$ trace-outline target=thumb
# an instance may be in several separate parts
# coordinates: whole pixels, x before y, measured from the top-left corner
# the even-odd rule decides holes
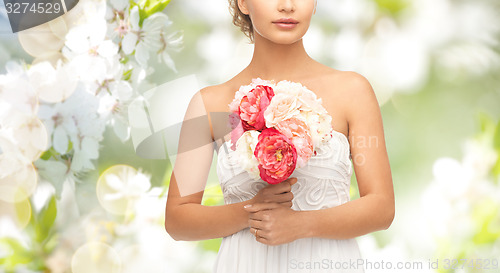
[[[289,179],[290,186],[291,185],[295,184],[295,183],[299,180],[295,177],[293,177]]]

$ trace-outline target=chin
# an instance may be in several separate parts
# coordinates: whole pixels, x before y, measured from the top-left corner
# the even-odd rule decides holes
[[[297,42],[303,38],[305,34],[305,31],[295,31],[293,32],[279,32],[267,33],[263,35],[260,35],[265,39],[266,39],[276,44],[286,45],[291,44],[293,44]]]

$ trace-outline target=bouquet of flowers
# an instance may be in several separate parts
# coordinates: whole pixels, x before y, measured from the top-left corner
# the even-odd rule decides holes
[[[277,184],[287,179],[295,169],[305,166],[307,162],[314,153],[332,137],[331,117],[322,105],[321,98],[317,98],[316,94],[299,83],[284,80],[277,83],[256,78],[250,85],[243,86],[236,92],[234,100],[228,105],[231,112],[230,121],[232,129],[231,136],[231,149],[237,153],[239,160],[243,165],[244,169],[255,179],[259,178],[271,184]]]

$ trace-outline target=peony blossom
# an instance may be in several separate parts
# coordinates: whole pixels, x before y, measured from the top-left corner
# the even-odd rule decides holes
[[[229,105],[232,115],[230,116],[232,149],[242,155],[245,166],[250,161],[249,152],[253,151],[255,158],[258,162],[259,175],[263,180],[273,184],[278,183],[290,176],[294,169],[306,166],[309,159],[316,153],[317,149],[329,141],[332,136],[332,118],[322,105],[322,100],[313,92],[301,84],[284,80],[276,84],[272,81],[266,81],[259,79],[253,79],[250,85],[241,86],[234,99]],[[249,131],[261,132],[258,138],[258,143],[254,149],[249,146],[251,141]],[[242,143],[239,149],[235,147],[243,137]]]
[[[267,128],[259,135],[257,144],[255,148],[254,154],[259,164],[258,166],[260,173],[260,177],[265,181],[271,184],[276,184],[281,182],[288,178],[293,172],[296,166],[297,158],[297,152],[291,140],[274,128]]]
[[[258,85],[263,85],[268,86],[274,89],[274,84],[272,81],[268,81],[260,79],[261,78],[255,78],[257,79],[252,79],[252,83],[249,85],[245,85],[240,87],[238,91],[235,93],[235,97],[232,102],[228,105],[231,112],[238,113],[240,104],[243,97],[245,96]]]
[[[271,101],[274,95],[274,92],[272,88],[268,86],[258,85],[253,89],[245,96],[241,100],[238,111],[240,117],[242,121],[242,125],[245,131],[250,130],[256,130],[261,131],[266,128],[266,122],[264,118],[264,113]]]
[[[297,96],[283,93],[277,93],[274,97],[269,106],[264,113],[267,128],[270,128],[276,125],[282,121],[291,118],[300,114],[298,98]]]
[[[314,148],[314,150],[322,144],[330,140],[332,136],[332,131],[333,129],[331,124],[332,120],[331,116],[327,114],[320,114],[313,112],[304,112],[303,116],[304,116],[308,125],[309,125],[312,139]]]
[[[326,113],[326,110],[323,108],[321,99],[317,97],[315,93],[308,89],[301,84],[284,80],[279,82],[276,86],[274,90],[276,94],[286,94],[290,96],[297,97],[298,103],[301,111],[313,111],[319,113]]]
[[[297,152],[297,167],[301,167],[305,166],[307,162],[313,153],[313,143],[309,127],[307,125],[305,122],[297,118],[292,118],[283,121],[276,125],[276,129],[281,133],[290,139],[295,147]]]

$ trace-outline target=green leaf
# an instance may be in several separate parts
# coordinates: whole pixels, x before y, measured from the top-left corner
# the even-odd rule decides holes
[[[43,249],[45,253],[52,253],[53,250],[58,246],[59,242],[59,234],[55,233],[54,235],[49,237],[48,241],[44,244]]]
[[[128,70],[123,73],[122,80],[127,81],[131,78],[132,73],[133,69],[130,69]]]
[[[3,237],[5,238],[0,238],[0,244],[4,245],[11,250],[6,256],[2,257],[1,263],[3,267],[8,272],[14,272],[15,267],[19,264],[27,264],[31,262],[33,255],[29,250],[22,246],[20,242],[13,238],[7,237]]]
[[[69,140],[68,143],[68,148],[66,152],[67,153],[68,153],[73,149],[73,145],[72,141]]]
[[[125,64],[129,61],[129,57],[126,55],[122,56],[122,58],[120,59],[120,63]]]
[[[140,17],[139,26],[142,27],[143,21],[150,16],[158,12],[159,12],[163,11],[170,2],[172,0],[142,0],[137,3],[131,4],[130,9],[134,7],[133,6],[137,5],[139,9],[139,15]]]
[[[52,154],[50,149],[42,153],[43,154],[39,157],[43,160],[47,160],[51,158],[50,157],[52,156]]]
[[[24,219],[28,219],[30,220],[32,216],[32,207],[30,201],[29,203],[29,199],[25,199],[24,201],[18,202],[15,203],[15,208],[17,219],[17,221],[21,221],[22,224],[24,224]],[[29,224],[29,222],[25,224]]]
[[[28,251],[24,246],[23,247],[19,241],[13,238],[9,237],[2,237],[4,238],[0,238],[0,244],[2,244],[6,246],[12,250],[14,255],[17,254],[28,252]]]
[[[150,0],[149,2],[149,6],[145,8],[146,16],[147,17],[151,16],[152,14],[163,11],[167,6],[170,2],[172,0]]]
[[[48,160],[52,157],[54,157],[59,154],[57,151],[56,152],[53,146],[51,147],[43,153],[42,154],[40,158],[43,160]]]
[[[47,204],[43,207],[38,216],[35,225],[35,238],[37,242],[41,243],[46,240],[53,225],[57,214],[56,201],[55,195],[53,195]]]

